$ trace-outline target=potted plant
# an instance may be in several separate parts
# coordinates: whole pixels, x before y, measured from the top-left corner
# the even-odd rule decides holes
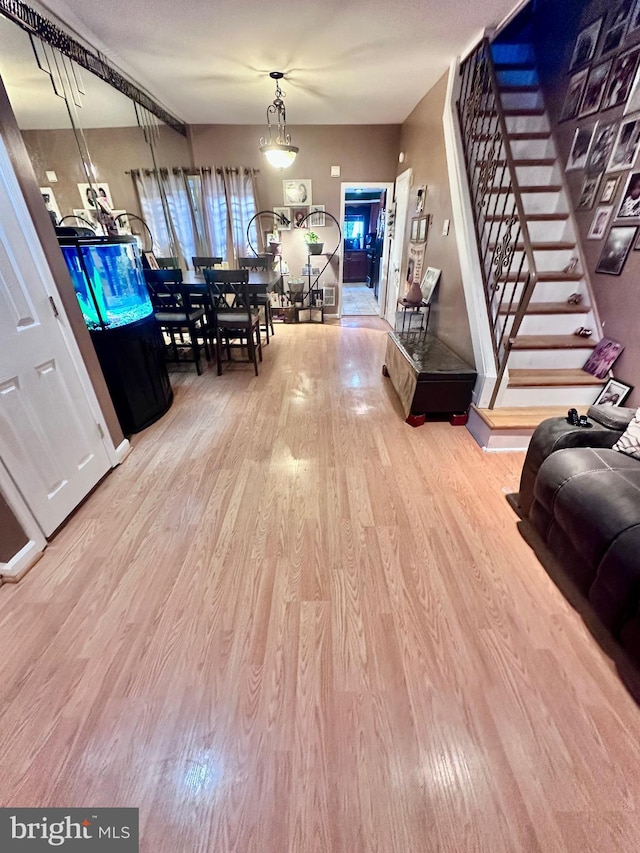
[[[309,254],[313,255],[322,254],[323,252],[324,245],[319,236],[314,231],[308,231],[305,235],[305,240],[307,244]]]

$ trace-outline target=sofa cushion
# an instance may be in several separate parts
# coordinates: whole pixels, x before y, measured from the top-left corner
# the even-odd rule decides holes
[[[589,418],[599,424],[614,430],[624,431],[637,412],[635,409],[623,407],[616,407],[608,405],[593,405],[589,407],[587,414]]]
[[[632,458],[608,449],[572,448],[556,451],[544,461],[540,467],[534,489],[535,497],[555,524],[561,528],[575,550],[587,563],[595,573],[608,550],[623,532],[640,524],[640,465]],[[539,530],[547,542],[550,530]]]
[[[613,446],[613,450],[621,452],[634,458],[640,460],[640,409],[639,407],[631,421],[623,434]]]

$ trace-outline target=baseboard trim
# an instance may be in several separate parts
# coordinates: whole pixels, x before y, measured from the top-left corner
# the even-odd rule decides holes
[[[0,582],[5,583],[16,583],[37,563],[44,553],[44,549],[40,549],[32,539],[7,563],[0,563]]]
[[[132,447],[128,439],[125,438],[118,446],[116,450],[117,465],[121,464],[131,451]]]

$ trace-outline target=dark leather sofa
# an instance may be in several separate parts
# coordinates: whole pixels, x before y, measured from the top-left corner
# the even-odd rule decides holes
[[[635,410],[603,406],[592,406],[587,414],[592,428],[571,427],[564,418],[552,418],[541,423],[534,433],[526,457],[521,478],[519,498],[520,511],[591,604],[602,623],[629,649],[636,660],[640,661],[640,460],[611,449],[635,414]]]

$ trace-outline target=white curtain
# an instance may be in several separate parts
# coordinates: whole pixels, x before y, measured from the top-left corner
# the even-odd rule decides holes
[[[192,257],[202,254],[201,249],[201,242],[196,235],[196,225],[194,211],[187,184],[185,171],[181,169],[161,169],[161,178],[166,199],[170,224],[174,231],[179,248],[180,265],[184,268],[190,268],[192,264]]]
[[[225,186],[230,226],[230,233],[235,258],[246,256],[253,254],[247,238],[247,226],[258,211],[254,173],[252,169],[241,167],[227,167],[224,171]],[[256,226],[257,220],[252,223],[250,237],[252,245],[258,248],[258,230]]]
[[[156,173],[148,170],[133,170],[131,174],[137,194],[143,219],[150,230],[153,238],[152,252],[160,257],[173,255],[173,241],[168,226],[160,187]]]
[[[208,256],[221,257],[226,261],[227,253],[228,216],[224,179],[224,169],[217,167],[199,169],[201,181],[203,217],[206,243],[210,247],[210,251],[203,251],[203,255]]]

